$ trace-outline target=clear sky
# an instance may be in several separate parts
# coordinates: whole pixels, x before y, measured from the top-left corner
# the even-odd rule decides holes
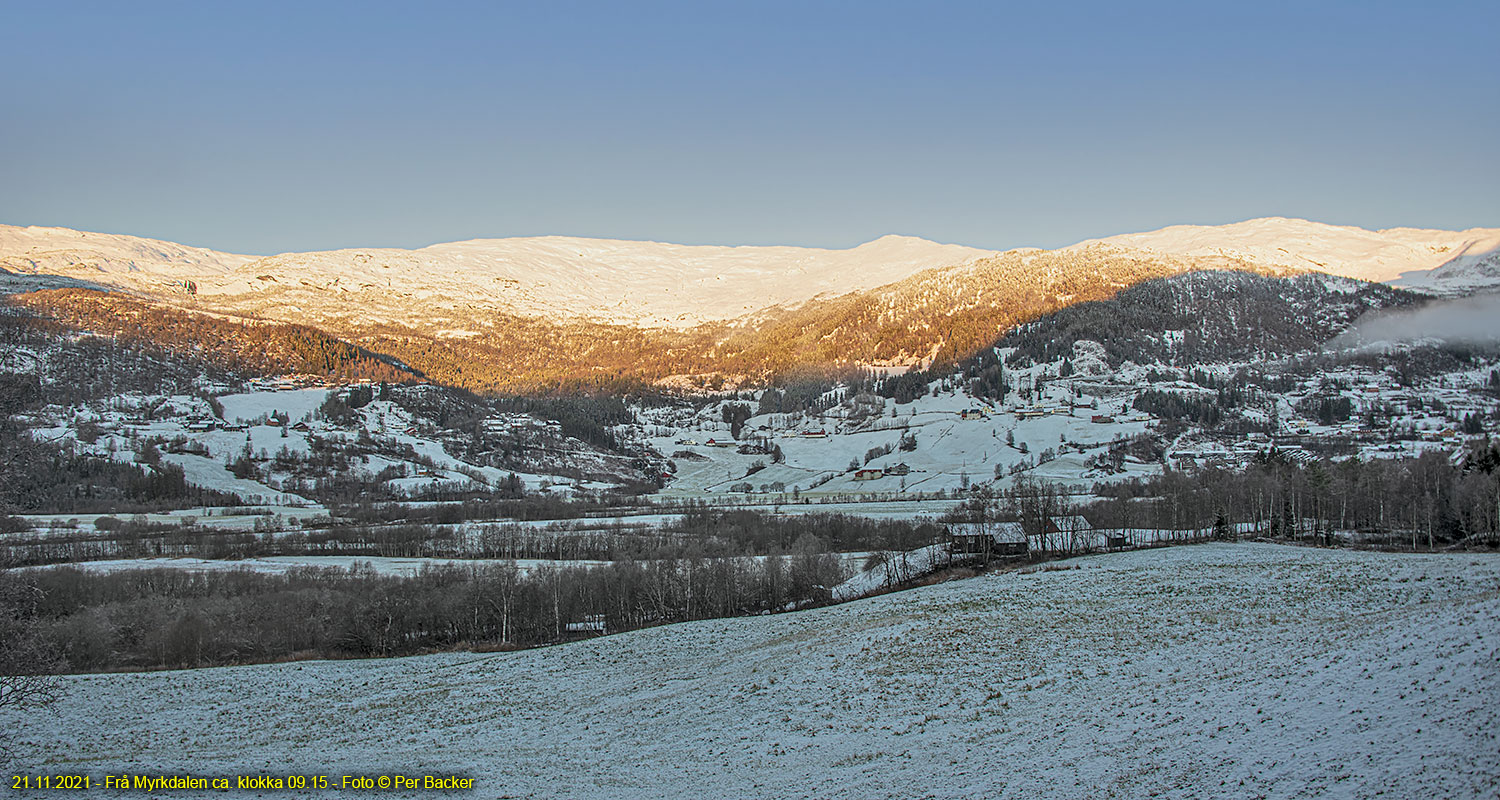
[[[1180,223],[1221,223],[1274,214],[1374,228],[1500,226],[1500,4],[1496,2],[984,2],[528,2],[524,3],[22,2],[0,1],[0,222],[128,233],[253,254],[353,246],[415,246],[465,238],[558,234],[699,243],[849,246],[892,232],[990,248],[1067,245],[1077,240]]]

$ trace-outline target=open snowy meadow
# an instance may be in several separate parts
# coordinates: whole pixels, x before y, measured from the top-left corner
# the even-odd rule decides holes
[[[921,588],[811,611],[675,625],[530,651],[71,677],[55,710],[1,720],[22,770],[51,774],[322,774],[461,774],[476,778],[472,797],[1019,798],[1494,797],[1500,794],[1500,556],[1471,554],[1413,555],[1306,549],[1262,544],[1214,544],[1094,556]]]

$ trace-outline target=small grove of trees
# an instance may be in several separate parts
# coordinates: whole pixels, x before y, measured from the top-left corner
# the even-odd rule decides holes
[[[885,444],[868,449],[864,457],[864,463],[867,464],[872,461],[890,454],[895,450],[895,444]]]
[[[1216,426],[1223,417],[1225,409],[1220,398],[1191,396],[1180,393],[1153,389],[1139,392],[1132,403],[1133,408],[1167,420],[1187,420],[1209,428]]]
[[[620,445],[611,426],[635,422],[635,417],[621,397],[604,394],[561,394],[541,397],[513,396],[500,397],[493,401],[494,410],[529,414],[556,421],[562,434],[606,449],[618,449]]]
[[[739,439],[745,423],[751,418],[752,414],[750,406],[744,403],[726,403],[720,408],[723,421],[731,426],[731,436],[735,439]]]
[[[1348,420],[1353,412],[1352,401],[1347,397],[1339,396],[1307,398],[1298,404],[1297,410],[1325,425],[1331,425],[1337,422]]]

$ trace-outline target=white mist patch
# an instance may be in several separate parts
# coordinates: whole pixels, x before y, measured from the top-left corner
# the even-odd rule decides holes
[[[1430,339],[1463,342],[1500,342],[1500,293],[1486,293],[1448,300],[1436,300],[1413,309],[1371,312],[1361,317],[1345,332],[1330,342],[1331,347],[1351,348],[1383,343],[1396,343]]]

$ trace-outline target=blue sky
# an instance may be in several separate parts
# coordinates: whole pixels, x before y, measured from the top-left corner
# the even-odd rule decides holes
[[[1045,246],[1178,223],[1220,223],[1276,214],[1375,228],[1500,226],[1500,3],[737,3],[54,3],[3,3],[4,46],[0,48],[0,221],[129,233],[254,254],[351,246],[416,246],[464,238],[559,234],[700,243],[848,246],[893,232],[990,248]]]

